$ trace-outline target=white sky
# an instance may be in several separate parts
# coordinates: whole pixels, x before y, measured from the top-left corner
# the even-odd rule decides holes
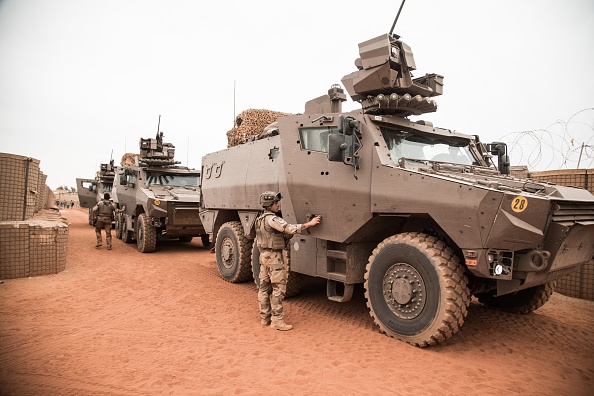
[[[117,165],[125,152],[138,152],[139,138],[155,137],[159,114],[165,141],[176,145],[176,160],[199,170],[202,154],[226,148],[226,132],[232,127],[234,116],[249,107],[294,113],[303,112],[305,101],[323,94],[345,75],[355,71],[354,61],[358,56],[358,43],[389,31],[401,1],[288,1],[79,0],[0,0],[0,152],[36,157],[51,189],[62,185],[75,186],[75,177],[93,178],[100,164],[108,162],[112,151]],[[395,30],[414,51],[418,77],[428,72],[444,75],[444,95],[437,98],[438,112],[421,116],[438,126],[480,136],[483,142],[519,140],[520,146],[512,150],[512,164],[530,164],[533,169],[575,167],[581,144],[594,145],[594,0],[407,0]],[[593,148],[585,148],[580,167],[594,167]],[[532,131],[543,143],[541,152],[530,135],[515,132]],[[343,110],[358,109],[358,103],[346,102]],[[563,166],[562,162],[570,151],[574,157]]]

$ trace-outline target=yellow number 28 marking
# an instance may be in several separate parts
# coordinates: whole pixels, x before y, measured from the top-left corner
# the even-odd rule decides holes
[[[517,196],[519,197],[515,197],[512,201],[511,207],[513,211],[518,213],[523,211],[527,208],[528,204],[527,198],[526,198],[522,196]]]

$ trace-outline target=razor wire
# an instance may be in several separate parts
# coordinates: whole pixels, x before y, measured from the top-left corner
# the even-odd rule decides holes
[[[530,171],[558,169],[592,168],[594,164],[594,108],[586,108],[575,113],[567,120],[557,120],[546,128],[525,131],[511,132],[503,136],[501,140],[507,143],[509,154],[515,165],[526,165]],[[581,120],[590,117],[589,121]]]

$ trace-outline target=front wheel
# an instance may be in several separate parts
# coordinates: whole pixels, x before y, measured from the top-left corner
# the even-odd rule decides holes
[[[286,267],[288,268],[287,275],[286,293],[285,298],[293,297],[300,293],[301,289],[302,289],[304,280],[302,274],[290,271],[289,259],[288,254],[284,255],[285,263]],[[255,284],[258,289],[260,285],[260,260],[259,262],[260,251],[256,243],[254,241],[252,252],[252,272]]]
[[[549,300],[554,291],[555,285],[555,280],[548,283],[518,291],[517,292],[496,297],[492,294],[481,294],[477,295],[479,302],[490,308],[501,310],[507,312],[518,314],[528,314],[541,307]]]
[[[220,276],[227,281],[233,283],[237,283],[247,281],[252,277],[250,256],[253,241],[248,238],[244,235],[243,227],[240,221],[232,221],[223,224],[219,230],[216,238],[215,249],[217,264]]]
[[[443,241],[423,233],[403,233],[385,239],[374,250],[366,267],[365,282],[365,295],[370,314],[382,332],[390,336],[420,347],[439,344],[453,336],[463,324],[470,301],[470,294],[463,268],[454,252]]]
[[[141,213],[138,218],[137,231],[137,250],[142,253],[149,253],[154,251],[156,247],[156,231],[154,227],[149,223],[148,217],[145,213]]]

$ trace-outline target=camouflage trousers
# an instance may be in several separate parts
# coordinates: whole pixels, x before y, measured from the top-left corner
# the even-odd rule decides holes
[[[266,320],[271,318],[275,320],[282,320],[284,316],[283,303],[286,293],[286,289],[288,270],[284,263],[288,261],[285,252],[281,250],[262,249],[260,253],[260,275],[259,273],[260,284],[258,294],[258,298],[261,319]]]
[[[112,225],[111,219],[105,220],[98,219],[95,225],[95,229],[97,240],[97,245],[102,245],[102,239],[101,230],[104,229],[106,234],[106,243],[109,248],[112,244],[112,237],[111,233]]]

